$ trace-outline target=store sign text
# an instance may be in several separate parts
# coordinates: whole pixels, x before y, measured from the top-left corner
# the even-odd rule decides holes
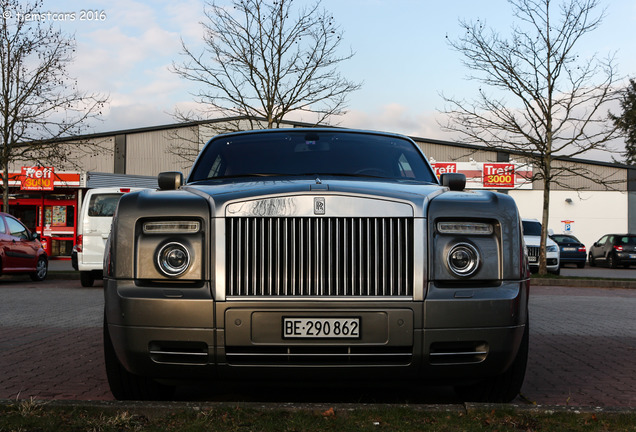
[[[484,187],[500,187],[511,188],[515,186],[515,168],[514,164],[506,164],[502,163],[494,164],[483,163],[483,183]]]
[[[436,162],[431,164],[438,178],[441,174],[448,173],[456,173],[457,171],[457,164],[455,163]]]
[[[21,190],[39,191],[44,190],[50,191],[54,190],[54,167],[21,167]]]

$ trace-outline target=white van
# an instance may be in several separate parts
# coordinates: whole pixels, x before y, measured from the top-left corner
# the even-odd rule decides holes
[[[143,188],[111,188],[97,188],[88,190],[84,199],[79,218],[77,241],[75,247],[77,254],[77,268],[80,272],[81,285],[85,287],[91,287],[95,280],[103,278],[103,259],[106,240],[110,232],[112,219],[120,198],[123,194],[133,191],[139,190]]]

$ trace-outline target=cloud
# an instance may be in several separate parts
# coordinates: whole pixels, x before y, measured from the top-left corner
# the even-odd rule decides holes
[[[338,122],[342,127],[377,130],[399,133],[412,136],[436,139],[449,140],[450,135],[442,131],[437,121],[443,117],[439,112],[427,110],[423,111],[417,111],[407,106],[396,103],[391,103],[383,106],[378,109],[369,111],[355,110],[348,111],[344,116],[340,117]]]

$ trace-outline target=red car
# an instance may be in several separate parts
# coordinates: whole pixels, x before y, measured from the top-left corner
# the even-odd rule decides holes
[[[39,234],[30,232],[19,220],[9,214],[0,212],[0,275],[19,273],[28,273],[32,280],[36,281],[40,281],[46,278],[48,271],[48,261],[46,253],[42,247],[39,238]]]

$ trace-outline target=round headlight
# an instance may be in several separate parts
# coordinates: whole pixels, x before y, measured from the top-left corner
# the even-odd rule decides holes
[[[190,265],[190,255],[186,246],[180,243],[172,242],[164,245],[157,254],[157,264],[162,273],[168,276],[178,276],[184,273]]]
[[[460,243],[453,246],[449,251],[447,257],[447,261],[448,267],[455,275],[464,277],[474,274],[478,269],[480,262],[480,257],[476,248],[468,243]]]

